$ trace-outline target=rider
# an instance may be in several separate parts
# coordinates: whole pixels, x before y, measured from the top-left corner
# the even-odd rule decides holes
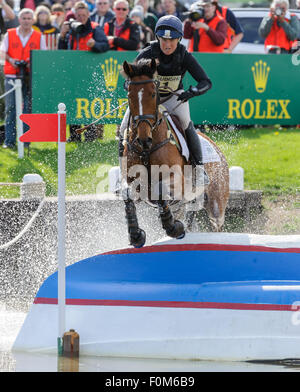
[[[141,59],[150,59],[154,58],[158,60],[157,73],[157,78],[160,82],[159,92],[162,99],[163,97],[163,104],[168,112],[177,116],[180,120],[186,135],[187,142],[192,158],[193,164],[202,166],[204,174],[204,185],[209,183],[208,177],[203,168],[201,145],[193,123],[190,117],[190,113],[188,99],[204,94],[211,88],[212,84],[205,72],[193,55],[186,50],[185,46],[179,42],[183,36],[183,25],[179,18],[173,15],[167,15],[160,18],[156,24],[155,33],[157,40],[151,42],[149,46],[142,50],[136,59],[136,62]],[[184,76],[187,70],[197,82],[197,86],[190,86],[188,90],[184,92],[182,80]],[[127,110],[121,125],[120,130],[121,140],[128,123],[129,111]],[[119,153],[122,157],[122,145]],[[171,93],[176,91],[176,95]]]

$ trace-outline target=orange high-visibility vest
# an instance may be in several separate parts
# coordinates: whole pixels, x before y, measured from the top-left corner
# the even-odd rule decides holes
[[[91,32],[85,36],[81,37],[79,37],[79,40],[75,39],[73,39],[73,50],[80,50],[84,51],[93,49],[89,47],[87,45],[88,40],[93,37],[93,31]],[[98,23],[91,21],[91,25],[93,30],[98,26]],[[71,36],[70,39],[72,39]]]
[[[110,23],[106,22],[104,25],[104,32],[106,35],[107,36],[114,36],[114,27],[112,23]],[[122,39],[128,40],[130,37],[130,29],[128,28],[121,32],[121,34],[117,37],[120,38],[124,38]],[[117,47],[117,50],[120,51],[125,51],[127,50],[120,47]],[[130,21],[131,24],[134,22]]]
[[[219,53],[224,51],[224,48],[225,42],[221,45],[215,45],[205,30],[206,29],[200,28],[199,31],[199,38],[200,36],[198,47],[198,51],[201,52],[219,52]],[[224,19],[221,16],[216,14],[209,22],[205,22],[210,28],[215,29],[220,21],[220,20]],[[190,40],[189,47],[189,51],[192,52],[194,51],[194,38],[193,36]],[[204,19],[200,19],[199,22],[204,22]]]
[[[216,9],[216,13],[221,16],[222,16],[225,21],[226,21],[228,28],[227,32],[227,36],[224,45],[224,49],[226,49],[229,47],[232,40],[232,38],[235,34],[234,30],[232,28],[227,21],[226,18],[228,7],[224,6],[222,6],[222,12],[220,13],[218,9]]]
[[[17,33],[16,27],[8,30],[8,49],[7,53],[9,57],[20,60],[26,60],[29,64],[30,58],[30,51],[34,49],[40,49],[41,33],[36,31],[33,31],[25,47],[23,47],[22,43]],[[17,75],[17,69],[13,67],[11,63],[6,60],[4,66],[4,74],[13,75]]]
[[[265,42],[265,47],[269,45],[272,45],[277,46],[286,50],[289,51],[292,47],[295,41],[293,40],[289,40],[283,28],[284,27],[278,26],[278,25],[276,21],[274,21],[270,32],[268,36],[266,37]],[[289,24],[290,22],[286,17],[285,19]],[[294,16],[296,14],[291,14],[291,16],[293,15]]]

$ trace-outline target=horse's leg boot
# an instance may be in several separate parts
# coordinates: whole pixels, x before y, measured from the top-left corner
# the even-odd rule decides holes
[[[128,231],[130,243],[132,245],[136,248],[140,248],[141,247],[145,244],[146,240],[146,235],[145,231],[139,228],[136,212],[136,208],[133,201],[129,199],[125,201],[125,210],[127,223],[128,227]]]
[[[202,151],[200,141],[197,133],[194,126],[193,122],[191,120],[188,127],[185,131],[188,147],[192,157],[192,161],[196,166],[200,166],[202,168],[203,172],[204,181],[204,185],[209,185],[210,181],[208,176],[204,168],[203,162],[202,159]]]

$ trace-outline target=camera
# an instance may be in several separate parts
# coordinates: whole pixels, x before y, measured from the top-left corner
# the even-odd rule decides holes
[[[198,21],[200,19],[204,18],[204,8],[198,5],[193,4],[188,12],[184,12],[183,15],[189,18],[194,22]]]
[[[22,79],[24,78],[26,74],[27,62],[24,60],[18,60],[14,62],[16,63],[15,64],[18,68],[18,73],[17,71],[18,78],[22,78]]]
[[[77,34],[81,34],[84,30],[84,25],[81,23],[73,19],[70,19],[69,22],[70,29],[72,34],[76,35]]]
[[[204,17],[204,8],[200,7],[194,10],[189,13],[189,18],[193,21],[195,22]]]
[[[275,15],[278,16],[282,16],[284,12],[281,8],[280,9],[279,7],[275,9]]]

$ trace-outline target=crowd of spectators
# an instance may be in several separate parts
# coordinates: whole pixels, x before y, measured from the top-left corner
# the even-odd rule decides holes
[[[243,29],[231,10],[227,7],[219,4],[217,0],[195,0],[188,11],[174,0],[46,0],[0,0],[0,25],[2,40],[0,51],[3,56],[5,78],[13,79],[17,77],[18,70],[12,55],[15,51],[8,39],[9,29],[15,28],[16,34],[20,39],[14,38],[14,45],[23,45],[23,50],[30,40],[30,32],[34,31],[42,36],[39,48],[47,50],[89,50],[94,52],[101,53],[111,50],[124,51],[139,51],[145,48],[155,37],[155,27],[158,20],[165,15],[175,15],[183,22],[185,43],[190,52],[224,52],[231,53],[241,40],[243,36]],[[288,0],[274,0],[269,16],[264,19],[260,28],[260,33],[270,45],[276,41],[276,35],[280,34],[281,41],[285,48],[280,53],[289,52],[290,42],[300,36],[300,27],[298,19],[288,12]],[[20,13],[24,16],[24,9],[30,14],[25,28],[21,26]],[[71,130],[71,141],[80,139],[74,126]],[[94,129],[94,134],[90,136],[90,140],[94,139],[101,130]],[[6,107],[6,120],[13,117]],[[15,143],[4,143],[5,147],[13,147]],[[276,15],[278,6],[282,11],[282,15]],[[29,72],[29,60],[25,72]],[[6,75],[6,69],[11,73]],[[8,127],[13,128],[15,123]]]
[[[103,30],[109,45],[106,50],[140,50],[147,46],[151,40],[155,39],[155,26],[160,17],[166,15],[175,15],[185,23],[185,38],[190,39],[195,32],[201,37],[201,31],[195,27],[194,21],[189,18],[190,12],[179,3],[174,0],[128,0],[84,0],[79,2],[84,4],[88,13],[89,23],[95,25]],[[75,49],[70,47],[71,41],[66,47],[66,36],[75,35],[74,30],[66,29],[66,25],[70,26],[70,20],[79,21],[76,12],[76,0],[23,0],[19,2],[15,0],[0,0],[0,23],[2,36],[10,28],[19,26],[17,2],[21,10],[25,8],[34,10],[34,23],[32,27],[46,36],[46,42],[48,49]],[[205,7],[213,3],[213,13],[218,14],[218,19],[223,19],[227,21],[223,28],[223,34],[228,35],[227,26],[231,26],[229,35],[238,36],[238,43],[242,35],[242,29],[230,10],[217,4],[218,0],[195,1],[199,6],[201,1]],[[201,38],[197,50],[205,52],[205,46],[201,47]],[[89,50],[97,51],[97,45]],[[207,20],[204,14],[202,22]],[[65,43],[61,43],[61,38],[65,39]],[[220,48],[216,48],[215,52],[220,52]],[[223,44],[216,43],[223,48]],[[211,31],[216,29],[210,26]],[[224,46],[224,50],[229,49]]]

